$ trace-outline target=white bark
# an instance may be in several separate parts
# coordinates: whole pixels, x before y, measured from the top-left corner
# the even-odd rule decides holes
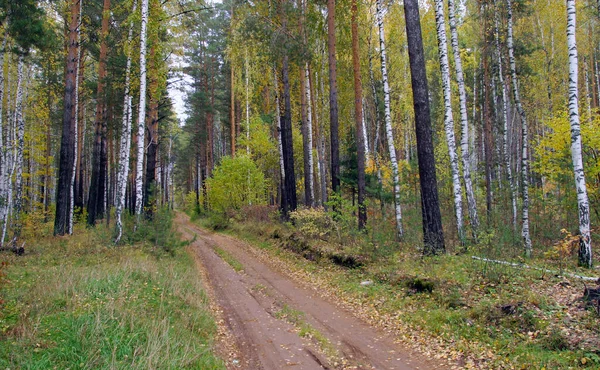
[[[370,156],[369,144],[367,132],[367,121],[365,117],[366,117],[366,109],[367,107],[365,98],[363,96],[362,103],[362,133],[364,146],[365,154],[365,164],[368,164],[368,160]]]
[[[463,179],[465,186],[469,216],[473,235],[476,237],[479,224],[476,202],[473,189],[471,174],[470,152],[469,145],[469,128],[466,90],[459,45],[455,14],[455,7],[454,0],[448,0],[449,23],[451,34],[451,42],[455,64],[456,78],[458,86],[460,109],[461,137],[461,156],[463,168]]]
[[[522,236],[524,244],[525,253],[527,257],[531,257],[532,247],[529,229],[529,187],[528,170],[529,166],[528,145],[528,126],[526,116],[521,102],[518,83],[514,53],[513,39],[512,0],[507,0],[507,24],[508,28],[507,43],[508,51],[513,93],[516,107],[520,117],[522,125],[522,145],[521,168],[522,194],[523,201],[522,216]]]
[[[137,144],[137,152],[136,175],[135,183],[136,199],[135,212],[137,216],[141,215],[143,206],[143,168],[144,160],[145,138],[146,97],[147,83],[146,57],[147,51],[147,34],[148,12],[148,0],[142,0],[141,14],[142,12],[140,40],[140,97],[138,117]]]
[[[279,154],[279,159],[281,182],[283,188],[283,184],[285,177],[285,166],[284,161],[282,141],[281,132],[281,122],[280,107],[279,94],[278,81],[277,76],[276,69],[274,69],[274,82],[276,105],[275,103],[276,109],[275,114],[277,137],[278,148]]]
[[[129,25],[128,42],[128,46],[126,68],[126,73],[124,97],[123,116],[123,123],[120,141],[118,170],[117,178],[116,201],[115,213],[116,223],[116,232],[115,243],[119,243],[122,236],[122,214],[125,204],[125,200],[127,181],[129,170],[129,162],[131,142],[132,106],[132,97],[130,93],[131,67],[132,63],[131,52],[133,29],[133,22]],[[136,13],[137,1],[134,1],[132,13]]]
[[[246,48],[245,61],[245,79],[246,101],[246,153],[249,154],[250,152],[249,146],[250,138],[250,114],[249,91],[249,66],[248,53]]]
[[[309,72],[308,63],[306,63],[305,68],[305,97],[307,108],[307,119],[306,123],[307,127],[306,134],[307,132],[308,148],[308,155],[309,161],[308,165],[309,169],[308,174],[304,175],[309,177],[309,181],[311,198],[314,202],[315,197],[314,186],[314,177],[313,152],[312,113],[311,95],[310,88],[310,77]],[[312,203],[310,206],[313,207]]]
[[[323,113],[324,109],[321,109],[321,116],[319,120],[320,124],[319,129],[319,133],[317,145],[318,161],[321,195],[321,206],[325,207],[325,202],[327,202],[327,179],[326,152],[326,145],[324,133],[324,128],[322,122],[324,122]],[[317,77],[319,81],[319,88],[315,88],[316,96],[316,101],[321,101],[321,108],[325,107],[325,96],[323,78],[324,73],[322,73],[320,79],[317,72]],[[319,89],[321,92],[321,99],[319,99]],[[324,71],[324,64],[322,64],[321,70]]]
[[[77,43],[78,51],[76,65],[75,88],[74,130],[74,147],[73,168],[70,185],[69,217],[68,234],[73,235],[74,211],[74,204],[75,200],[74,195],[74,189],[76,176],[78,145],[78,134],[79,90],[80,67],[81,53],[81,24],[83,5],[83,0],[79,0],[79,20],[77,30]]]
[[[5,35],[0,52],[0,224],[2,227],[3,232],[0,241],[0,247],[3,246],[6,221],[7,221],[9,197],[8,196],[8,162],[7,164],[9,148],[8,145],[9,140],[8,136],[5,144],[3,137],[4,132],[3,125],[3,117],[2,113],[3,111],[4,89],[4,58],[7,36]]]
[[[579,250],[579,263],[587,267],[592,267],[592,254],[590,230],[590,211],[583,165],[582,150],[582,143],[580,125],[578,101],[578,54],[576,42],[576,17],[575,0],[567,0],[567,38],[569,58],[569,115],[571,130],[571,149],[579,214],[580,249]]]
[[[399,172],[393,135],[391,117],[391,111],[390,92],[387,69],[387,58],[386,54],[382,4],[382,0],[376,0],[376,20],[379,32],[380,49],[381,57],[381,65],[384,90],[385,120],[386,132],[389,152],[392,169],[395,209],[396,231],[398,238],[403,237],[402,216],[401,212],[400,193]]]
[[[12,243],[14,243],[20,232],[20,214],[22,209],[23,193],[23,168],[24,134],[23,103],[23,74],[24,58],[21,54],[18,59],[17,74],[17,88],[14,115],[14,124],[16,135],[16,156],[14,164],[16,170],[15,185],[15,193],[13,215],[12,223],[15,225],[15,238]]]
[[[450,164],[455,211],[455,215],[457,223],[457,229],[459,240],[464,241],[465,237],[463,216],[462,211],[462,200],[460,178],[458,163],[458,157],[456,150],[451,94],[450,75],[450,70],[448,56],[448,49],[445,25],[444,8],[443,0],[435,0],[435,13],[439,58],[441,72],[444,103],[444,112],[445,120],[444,124]]]
[[[512,208],[512,218],[513,228],[516,229],[517,225],[517,191],[513,177],[508,148],[508,100],[504,77],[503,70],[503,63],[500,46],[499,37],[499,18],[497,10],[495,16],[495,39],[496,55],[498,66],[498,72],[500,87],[502,91],[502,127],[503,133],[502,144],[503,156],[505,164],[507,176],[510,188]]]

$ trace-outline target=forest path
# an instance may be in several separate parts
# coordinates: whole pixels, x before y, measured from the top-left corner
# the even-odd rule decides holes
[[[179,230],[188,240],[194,240],[191,246],[199,265],[206,276],[215,300],[223,314],[223,318],[240,353],[234,364],[229,360],[227,366],[253,370],[262,369],[394,369],[399,370],[422,369],[438,369],[443,367],[399,347],[390,336],[364,323],[354,316],[321,297],[316,290],[302,286],[274,267],[265,256],[258,253],[255,248],[235,238],[209,232],[190,222],[189,217],[179,212],[175,220]],[[227,259],[233,258],[244,267],[237,273],[219,254]],[[299,326],[310,333],[311,339],[300,337]]]

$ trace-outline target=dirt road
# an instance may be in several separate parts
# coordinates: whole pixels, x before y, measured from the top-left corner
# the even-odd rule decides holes
[[[180,232],[189,240],[196,238],[192,246],[197,255],[200,266],[206,275],[215,299],[223,314],[223,318],[239,352],[236,359],[227,359],[230,368],[278,370],[283,369],[438,369],[442,367],[400,348],[388,335],[369,326],[342,309],[320,297],[316,291],[301,286],[269,264],[264,258],[259,258],[249,245],[234,238],[206,231],[191,223],[185,214],[179,213],[176,220]],[[220,255],[239,262],[243,267],[242,271],[236,272]]]

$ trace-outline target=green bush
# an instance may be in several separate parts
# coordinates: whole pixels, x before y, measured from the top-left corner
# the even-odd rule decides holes
[[[224,157],[219,166],[214,169],[212,178],[207,179],[206,183],[208,190],[207,195],[210,208],[215,212],[226,213],[233,210],[240,210],[243,206],[250,205],[257,205],[266,204],[265,185],[265,179],[263,174],[249,157],[241,155],[234,158],[228,157]]]

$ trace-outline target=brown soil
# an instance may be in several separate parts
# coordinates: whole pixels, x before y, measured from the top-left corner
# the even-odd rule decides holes
[[[204,273],[230,335],[225,337],[235,341],[225,351],[229,357],[225,359],[229,368],[255,369],[395,369],[399,370],[420,369],[440,369],[445,367],[399,346],[389,335],[364,323],[353,315],[320,296],[316,290],[297,283],[264,258],[259,258],[251,246],[234,238],[209,232],[191,223],[185,215],[179,213],[176,219],[179,231],[188,239],[196,238],[191,246]],[[314,329],[330,343],[323,345],[323,341],[310,335],[300,336],[298,319],[281,317],[291,309],[301,313],[301,321]],[[214,247],[218,247],[227,252],[243,265],[243,271],[237,272],[215,253]]]

